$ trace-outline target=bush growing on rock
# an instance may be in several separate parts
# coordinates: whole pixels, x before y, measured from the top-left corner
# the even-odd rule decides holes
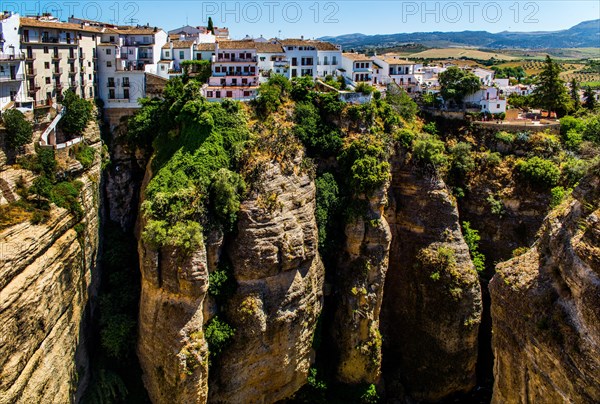
[[[448,162],[448,158],[445,154],[445,146],[444,142],[432,135],[424,135],[417,137],[413,144],[413,157],[420,166],[438,171],[443,170]]]
[[[524,179],[533,185],[545,188],[550,188],[558,184],[561,173],[560,168],[553,162],[536,156],[520,162],[516,166],[518,171]]]
[[[24,115],[22,112],[15,109],[10,109],[2,114],[2,118],[6,131],[6,142],[9,147],[13,149],[16,149],[31,142],[32,138],[33,130],[31,123],[26,120]]]
[[[70,90],[67,90],[64,95],[63,105],[66,109],[66,112],[60,121],[59,124],[62,130],[69,135],[79,135],[84,131],[92,117],[93,105],[88,101],[80,97]]]

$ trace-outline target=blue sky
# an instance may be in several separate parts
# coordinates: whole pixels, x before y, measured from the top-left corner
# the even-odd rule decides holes
[[[582,21],[600,18],[600,2],[595,0],[575,1],[542,0],[536,1],[497,0],[493,1],[376,1],[354,0],[332,1],[299,0],[217,1],[176,0],[125,1],[108,0],[102,1],[43,1],[37,2],[29,1],[0,1],[2,10],[19,11],[24,14],[48,11],[65,19],[72,14],[79,17],[124,23],[148,24],[169,30],[188,23],[192,25],[205,25],[210,14],[216,26],[229,26],[231,37],[240,38],[246,35],[271,37],[275,36],[290,37],[314,37],[362,32],[368,34],[407,32],[479,30],[494,32],[508,31],[540,31],[566,29]]]

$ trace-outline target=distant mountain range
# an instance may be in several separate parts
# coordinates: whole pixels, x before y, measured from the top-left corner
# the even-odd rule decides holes
[[[441,47],[462,46],[497,49],[533,49],[566,48],[600,47],[600,19],[580,23],[569,29],[558,31],[524,32],[510,32],[506,31],[494,34],[486,31],[403,33],[379,35],[366,35],[358,33],[338,36],[327,36],[319,39],[342,45],[344,49],[383,48],[398,46],[403,44],[414,43],[432,47]]]

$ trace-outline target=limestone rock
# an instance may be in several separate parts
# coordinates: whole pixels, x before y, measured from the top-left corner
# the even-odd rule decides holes
[[[422,175],[418,170],[404,163],[400,154],[393,161],[390,203],[385,215],[393,236],[385,285],[382,313],[383,365],[387,396],[394,398],[410,397],[417,400],[434,401],[454,393],[469,390],[475,385],[475,369],[477,358],[477,337],[482,308],[480,284],[466,245],[462,236],[457,209],[453,200],[442,181]]]
[[[496,274],[490,284],[492,303],[494,366],[495,381],[493,403],[564,402],[591,403],[600,401],[600,210],[598,204],[600,200],[600,179],[597,175],[580,181],[582,185],[575,190],[573,199],[562,204],[547,217],[540,231],[540,238],[528,252],[498,265]]]
[[[315,218],[315,185],[307,174],[282,174],[280,166],[272,164],[265,172],[261,189],[252,193],[241,206],[237,234],[227,249],[239,287],[227,308],[227,317],[237,331],[232,344],[226,348],[214,367],[209,392],[209,401],[223,403],[272,403],[291,396],[305,383],[310,363],[312,339],[321,308],[324,268],[317,251],[317,230]]]

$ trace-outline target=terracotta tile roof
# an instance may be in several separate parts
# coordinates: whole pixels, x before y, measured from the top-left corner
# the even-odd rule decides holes
[[[224,41],[220,41],[218,42],[220,50],[221,49],[255,49],[257,44],[253,41],[249,40],[243,40],[233,41],[228,40]]]
[[[255,42],[255,47],[257,51],[257,52],[264,53],[282,53],[285,51],[280,43],[260,42]]]
[[[337,51],[339,50],[337,46],[333,44],[328,42],[318,41],[310,41],[310,43],[315,45],[314,46],[318,49],[316,50],[325,51]]]
[[[413,65],[417,63],[415,62],[402,59],[397,59],[392,57],[386,56],[376,56],[378,59],[383,61],[391,65]]]
[[[110,33],[124,35],[154,35],[163,29],[155,27],[144,27],[124,26],[120,26],[117,28],[106,28],[103,33]]]
[[[363,54],[355,53],[342,53],[342,56],[346,58],[351,60],[358,61],[372,62],[371,58]]]
[[[306,40],[301,39],[290,38],[281,40],[281,43],[286,46],[310,46],[315,47],[317,46],[313,43],[309,43],[311,42]]]
[[[214,51],[216,46],[215,43],[200,43],[196,45],[196,50],[199,51]]]
[[[181,41],[177,40],[175,41],[169,42],[164,45],[163,45],[162,49],[170,49],[171,47],[170,45],[172,44],[173,49],[183,49],[190,48],[194,45],[194,41],[192,40],[187,40]]]
[[[104,30],[102,28],[94,27],[78,24],[61,22],[57,21],[52,21],[40,20],[36,18],[21,17],[20,21],[20,25],[24,27],[54,28],[54,29],[78,31],[98,33],[102,32]]]

